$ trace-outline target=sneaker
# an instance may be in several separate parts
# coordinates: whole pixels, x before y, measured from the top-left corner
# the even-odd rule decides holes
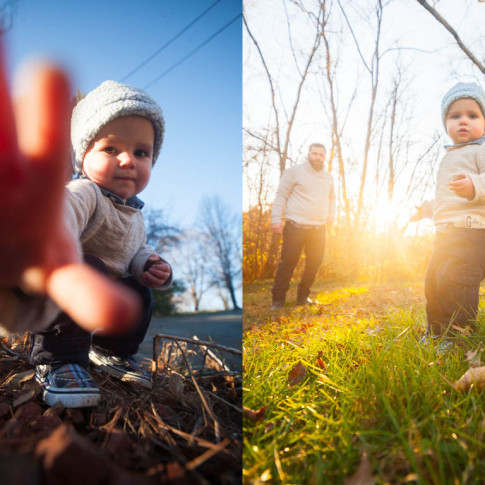
[[[92,348],[90,349],[89,356],[90,360],[97,368],[118,379],[125,382],[129,382],[140,385],[148,389],[152,389],[152,379],[139,365],[136,360],[130,357],[126,358],[104,354]]]
[[[278,301],[274,301],[272,304],[270,309],[273,311],[281,309],[283,306],[283,302]]]
[[[422,345],[428,345],[431,343],[435,345],[435,349],[437,354],[441,354],[454,348],[455,348],[455,344],[450,340],[446,338],[443,338],[439,336],[432,336],[425,334],[420,338],[419,343]]]
[[[307,298],[305,299],[298,299],[297,301],[297,305],[300,306],[307,306],[316,305],[319,303],[315,301],[310,299],[311,298]]]
[[[92,379],[84,366],[73,363],[49,365],[36,365],[35,379],[42,387],[42,397],[45,403],[51,406],[59,402],[66,408],[75,408],[92,407],[97,406],[100,400],[100,392],[98,386]]]

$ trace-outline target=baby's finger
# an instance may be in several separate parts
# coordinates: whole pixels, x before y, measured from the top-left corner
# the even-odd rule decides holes
[[[156,278],[166,280],[168,277],[171,271],[156,267],[149,268],[151,269],[147,272],[150,274],[156,277]]]
[[[69,132],[71,108],[69,99],[70,95],[69,82],[65,73],[58,67],[45,63],[36,63],[24,68],[19,83],[22,87],[21,95],[28,96],[28,103],[24,101],[19,104],[16,109],[16,115],[19,149],[40,168],[39,175],[43,180],[38,181],[45,188],[44,183],[61,191],[68,177],[70,153],[69,144]]]
[[[0,105],[1,109],[0,118],[0,203],[8,199],[11,194],[23,180],[25,175],[24,167],[22,165],[23,160],[19,156],[16,137],[15,126],[13,111],[5,68],[5,63],[3,50],[0,42]]]
[[[144,274],[143,272],[143,279],[145,283],[148,287],[157,287],[163,284],[164,280],[157,277],[149,272],[145,272]]]
[[[140,314],[141,304],[136,294],[127,288],[109,279],[92,268],[84,264],[70,264],[58,268],[51,273],[47,280],[47,294],[81,326],[91,332],[96,330],[112,334],[127,332],[132,328]]]

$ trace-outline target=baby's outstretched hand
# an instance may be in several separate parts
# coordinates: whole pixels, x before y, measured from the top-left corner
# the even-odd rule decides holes
[[[152,254],[148,259],[145,265],[145,270],[142,275],[143,282],[147,287],[154,288],[158,287],[162,285],[166,282],[170,275],[171,271],[170,265],[162,260],[158,255]]]
[[[473,200],[475,196],[475,188],[473,183],[471,179],[468,175],[464,174],[460,174],[455,176],[454,176],[449,185],[450,190],[454,191],[459,197],[465,198],[468,200]]]
[[[89,331],[100,330],[114,332],[131,328],[140,312],[140,303],[133,293],[111,281],[83,263],[76,242],[64,223],[63,213],[64,199],[64,186],[67,180],[70,156],[69,139],[70,113],[70,92],[68,79],[61,69],[46,64],[39,65],[31,72],[32,84],[29,94],[28,103],[19,104],[14,114],[7,84],[1,47],[0,47],[0,289],[19,287],[29,293],[48,295],[78,323]]]

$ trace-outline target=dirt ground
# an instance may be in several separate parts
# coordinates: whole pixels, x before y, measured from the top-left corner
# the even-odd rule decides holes
[[[1,341],[0,349],[0,483],[39,485],[99,484],[107,485],[171,483],[190,484],[239,484],[241,480],[242,459],[241,455],[242,383],[240,374],[209,366],[207,358],[202,366],[184,364],[185,358],[202,351],[196,346],[175,347],[179,351],[178,362],[173,357],[168,368],[166,356],[160,355],[152,390],[144,390],[132,384],[121,382],[96,371],[90,372],[101,389],[102,400],[98,407],[85,409],[66,409],[56,406],[49,408],[40,400],[41,387],[33,380],[33,370],[26,360],[28,338]],[[177,355],[172,347],[170,355]]]

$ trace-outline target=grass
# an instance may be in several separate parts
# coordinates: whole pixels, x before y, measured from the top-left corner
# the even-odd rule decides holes
[[[481,349],[485,334],[485,325],[481,320],[474,335],[463,337],[455,348],[440,355],[432,345],[418,344],[425,329],[424,294],[422,283],[414,281],[393,283],[317,285],[315,297],[323,304],[316,307],[298,307],[287,305],[279,312],[269,311],[270,281],[245,286],[244,321],[244,406],[259,413],[254,417],[246,413],[244,421],[244,483],[309,484],[370,483],[469,484],[482,483],[485,476],[485,393],[473,387],[466,393],[455,391],[451,386],[470,366],[466,352]],[[299,384],[289,384],[289,373],[298,363],[302,364]],[[290,300],[295,296],[293,287],[290,292]]]

